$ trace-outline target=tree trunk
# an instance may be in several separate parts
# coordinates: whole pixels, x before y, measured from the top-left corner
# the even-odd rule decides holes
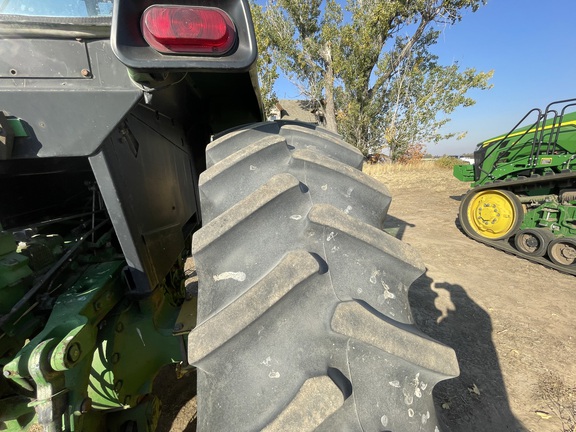
[[[325,77],[325,104],[324,108],[326,124],[326,128],[331,131],[338,132],[337,128],[335,106],[333,86],[334,86],[334,77],[332,69],[330,65],[327,69]]]
[[[338,132],[336,120],[336,111],[334,97],[334,74],[330,43],[328,42],[323,47],[320,54],[325,63],[324,74],[324,79],[325,99],[323,106],[326,124],[327,129],[334,132]]]

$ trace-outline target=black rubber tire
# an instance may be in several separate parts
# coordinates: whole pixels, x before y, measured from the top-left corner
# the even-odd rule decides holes
[[[436,421],[431,392],[439,380],[457,376],[460,371],[453,350],[428,338],[414,327],[407,296],[408,287],[425,269],[415,251],[379,229],[391,198],[384,186],[359,171],[363,155],[332,134],[303,125],[276,121],[243,127],[221,137],[206,149],[210,167],[199,179],[204,227],[194,235],[193,250],[199,282],[198,325],[189,336],[189,362],[198,368],[198,431],[292,431],[323,430],[370,431],[393,430],[435,431]]]
[[[553,233],[547,229],[543,228],[532,228],[520,230],[515,236],[514,241],[515,247],[521,252],[527,255],[538,257],[544,256],[547,252],[548,244],[556,238]]]

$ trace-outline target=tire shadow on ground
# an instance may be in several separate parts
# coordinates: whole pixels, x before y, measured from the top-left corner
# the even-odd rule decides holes
[[[452,195],[451,194],[450,199],[460,202],[462,201],[465,195],[466,194],[461,194],[463,195]]]
[[[161,369],[154,382],[154,393],[160,399],[162,406],[160,418],[159,417],[156,432],[192,432],[196,431],[196,376],[195,370],[191,370],[183,376],[179,377],[176,371],[175,365],[168,365]]]
[[[390,215],[387,215],[383,225],[383,230],[390,235],[400,240],[402,240],[405,232],[408,227],[415,227],[415,225],[407,222],[403,220]]]
[[[409,291],[409,299],[415,321],[420,330],[436,340],[453,348],[456,352],[460,368],[460,377],[437,383],[433,394],[438,416],[446,431],[523,431],[527,430],[512,414],[495,347],[492,338],[492,323],[489,314],[472,300],[461,285],[444,282],[436,282],[425,273],[413,283]]]

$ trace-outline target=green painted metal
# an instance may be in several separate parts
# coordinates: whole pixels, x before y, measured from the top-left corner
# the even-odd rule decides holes
[[[28,135],[21,120],[21,119],[16,118],[12,117],[8,117],[7,119],[8,123],[12,129],[15,138],[22,137],[27,137]]]
[[[98,431],[112,420],[108,418],[110,410],[133,408],[124,413],[121,424],[133,421],[151,431],[157,420],[157,410],[150,403],[149,395],[155,374],[165,364],[181,361],[180,340],[172,336],[182,297],[183,276],[177,271],[169,285],[155,290],[150,297],[140,300],[132,300],[125,295],[128,288],[122,275],[126,263],[122,260],[105,261],[111,255],[109,251],[103,251],[99,258],[105,262],[78,266],[61,281],[68,284],[54,302],[51,312],[41,331],[26,344],[20,341],[12,346],[20,350],[16,354],[4,349],[3,377],[22,387],[23,392],[34,389],[36,396],[35,400],[17,395],[0,399],[0,413],[12,412],[0,418],[1,424],[8,430],[24,430],[34,423],[53,426],[58,430]],[[28,258],[15,251],[16,243],[7,232],[0,235],[0,277],[0,293],[9,293],[18,288],[12,296],[3,297],[1,307],[7,310],[15,303],[32,283],[32,270],[27,266]],[[78,262],[96,260],[92,252]],[[2,267],[2,259],[7,259],[9,265]],[[138,418],[144,413],[148,413],[149,417]]]
[[[16,252],[16,244],[11,234],[2,230],[0,225],[0,316],[8,313],[24,295],[32,281],[33,272],[29,265],[29,261],[27,257]],[[3,336],[0,342],[0,365],[4,365],[24,344],[26,339],[31,336],[40,323],[38,318],[30,314],[21,318],[17,324],[12,320],[3,325],[1,329]],[[24,388],[31,389],[29,384],[16,379]],[[11,407],[14,403],[14,397],[10,397],[8,403]],[[2,409],[2,402],[0,398],[0,412],[7,412]],[[1,376],[0,383],[4,380]],[[27,308],[31,305],[27,303]]]
[[[453,174],[458,180],[466,182],[474,182],[474,165],[454,165],[453,170]]]
[[[29,259],[25,256],[16,252],[15,244],[11,234],[0,230],[0,314],[6,314],[16,303],[23,295],[31,278],[33,273],[28,264]]]
[[[69,409],[80,412],[83,403],[87,398],[88,377],[91,369],[92,355],[96,346],[97,326],[118,302],[122,296],[121,272],[124,265],[124,261],[114,261],[88,266],[64,294],[58,297],[53,307],[52,312],[42,331],[23,347],[17,355],[4,366],[4,375],[17,383],[21,380],[33,380],[36,393],[35,409],[41,424],[53,423],[62,425],[74,423],[74,419],[64,421]]]
[[[29,398],[22,396],[12,396],[0,399],[0,423],[4,428],[3,430],[13,432],[27,430],[29,425],[33,424],[36,418],[34,407],[29,405]]]
[[[175,322],[177,309],[171,306],[160,290],[156,290],[150,298],[137,303],[123,302],[110,316],[99,335],[99,345],[94,356],[88,391],[94,409],[103,410],[114,407],[136,407],[143,396],[150,393],[155,375],[162,366],[171,363],[181,361],[180,341],[170,334]],[[164,309],[168,309],[170,313],[166,315]],[[155,309],[150,313],[150,306]],[[163,318],[167,321],[160,322]]]
[[[478,144],[475,154],[475,159],[478,166],[475,173],[474,166],[470,165],[454,166],[454,176],[463,181],[470,181],[472,187],[479,186],[499,180],[514,179],[520,176],[559,173],[565,170],[576,170],[576,112],[564,114],[561,118],[553,117],[546,120],[539,118],[531,125],[515,129],[506,134],[486,140]]]
[[[484,141],[478,144],[475,153],[475,165],[462,165],[454,167],[454,176],[460,180],[471,183],[471,192],[489,189],[501,189],[510,191],[517,195],[524,207],[524,213],[521,229],[536,228],[545,228],[557,237],[576,237],[576,112],[568,112],[576,107],[576,98],[552,103],[543,111],[534,108],[508,133]],[[521,124],[528,124],[522,128],[517,126]]]
[[[554,201],[545,202],[537,207],[530,210],[526,213],[523,221],[522,228],[547,228],[555,234],[567,237],[576,237],[576,199],[564,204]]]

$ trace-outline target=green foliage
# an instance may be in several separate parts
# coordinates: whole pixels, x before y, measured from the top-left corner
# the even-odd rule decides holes
[[[251,8],[257,41],[259,54],[257,62],[260,88],[266,117],[270,115],[271,110],[278,101],[278,99],[273,89],[274,84],[278,76],[277,67],[272,54],[273,51],[271,39],[268,37],[264,27],[265,23],[262,7],[252,2]]]
[[[456,165],[462,165],[467,164],[467,163],[455,157],[444,156],[434,161],[435,166],[439,168],[447,169],[451,169]]]
[[[322,105],[329,129],[337,130],[365,154],[388,151],[393,160],[398,160],[417,143],[433,143],[462,134],[439,132],[449,120],[448,115],[457,108],[473,105],[475,100],[465,95],[471,89],[487,89],[492,72],[478,72],[474,69],[461,70],[457,63],[446,66],[438,63],[438,58],[430,52],[440,33],[437,28],[460,21],[465,10],[476,11],[486,0],[349,0],[344,11],[338,2],[331,0],[281,0],[259,9],[260,33],[275,63],[300,89],[303,96]]]

